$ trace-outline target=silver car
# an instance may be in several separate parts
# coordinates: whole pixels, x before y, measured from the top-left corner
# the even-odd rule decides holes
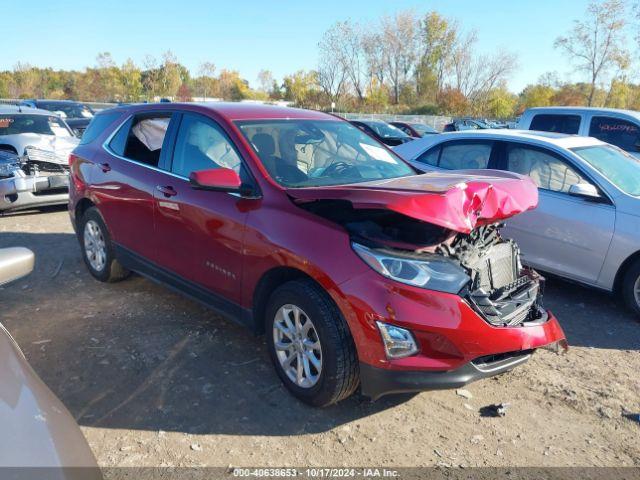
[[[5,105],[0,107],[0,212],[4,211],[58,204],[66,204],[68,200],[68,156],[79,141],[64,121],[49,111]]]
[[[514,238],[522,250],[524,262],[538,269],[604,290],[621,293],[628,306],[640,315],[640,161],[616,147],[593,138],[541,132],[505,130],[486,130],[448,133],[422,138],[393,149],[420,171],[447,169],[496,169],[529,175],[539,187],[539,204],[537,208],[509,219],[502,234]]]
[[[41,380],[27,362],[19,347],[4,327],[0,324],[0,467],[1,478],[57,478],[62,480],[102,478],[94,457],[83,435],[70,413]],[[34,255],[30,250],[20,247],[0,248],[0,286],[26,275],[33,269]],[[49,467],[49,470],[26,470],[26,468]],[[78,470],[68,467],[85,467]],[[16,467],[24,469],[19,471]]]

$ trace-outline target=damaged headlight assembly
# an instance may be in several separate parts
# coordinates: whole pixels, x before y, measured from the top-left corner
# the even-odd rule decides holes
[[[15,172],[19,170],[20,168],[19,158],[14,154],[9,152],[1,151],[0,149],[0,178],[8,178],[13,177]]]
[[[353,249],[369,266],[382,275],[393,280],[410,285],[427,289],[448,293],[457,294],[471,279],[462,267],[447,259],[437,255],[425,254],[419,258],[412,256],[404,256],[399,253],[369,248],[357,243],[352,243]]]

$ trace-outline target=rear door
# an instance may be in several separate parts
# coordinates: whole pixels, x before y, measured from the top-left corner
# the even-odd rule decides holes
[[[251,180],[238,151],[221,126],[209,117],[191,112],[183,112],[175,136],[172,159],[169,171],[158,180],[153,191],[155,206],[155,240],[157,245],[159,264],[188,282],[236,303],[240,303],[241,289],[242,248],[245,222],[249,210],[246,206],[248,201],[232,193],[194,189],[188,179],[190,172],[223,167],[234,169],[246,183]]]
[[[539,206],[534,210],[525,212],[508,220],[502,233],[506,236],[514,238],[520,246],[524,261],[533,267],[587,283],[595,284],[609,247],[613,235],[615,219],[615,207],[610,203],[604,203],[568,194],[571,185],[579,183],[593,183],[566,158],[547,149],[514,142],[504,142],[504,169],[517,173],[530,176],[539,187]]]
[[[155,258],[153,241],[154,221],[154,190],[163,175],[162,166],[166,159],[165,136],[172,117],[172,112],[156,112],[150,111],[131,115],[106,143],[104,148],[94,158],[94,170],[92,174],[92,185],[99,209],[109,229],[114,242],[125,249],[151,260]]]

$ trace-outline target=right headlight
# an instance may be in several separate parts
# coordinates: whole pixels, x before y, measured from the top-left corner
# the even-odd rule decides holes
[[[447,259],[438,255],[425,254],[418,258],[407,256],[385,250],[379,250],[366,247],[357,243],[352,243],[353,250],[373,269],[384,276],[402,283],[433,290],[457,294],[471,279],[462,267]]]

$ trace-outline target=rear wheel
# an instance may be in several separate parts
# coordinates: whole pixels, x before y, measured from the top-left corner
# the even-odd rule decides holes
[[[105,282],[115,282],[126,278],[130,272],[126,269],[116,260],[115,255],[114,248],[107,229],[97,208],[91,207],[85,211],[79,225],[78,233],[84,261],[92,276],[98,280]]]
[[[640,258],[632,264],[624,275],[621,289],[624,300],[627,306],[638,315],[640,315]]]
[[[359,373],[355,346],[346,322],[329,296],[320,287],[310,280],[294,280],[280,286],[271,296],[266,311],[266,332],[268,348],[277,373],[290,392],[299,399],[309,404],[320,407],[328,406],[350,396],[359,384]]]

